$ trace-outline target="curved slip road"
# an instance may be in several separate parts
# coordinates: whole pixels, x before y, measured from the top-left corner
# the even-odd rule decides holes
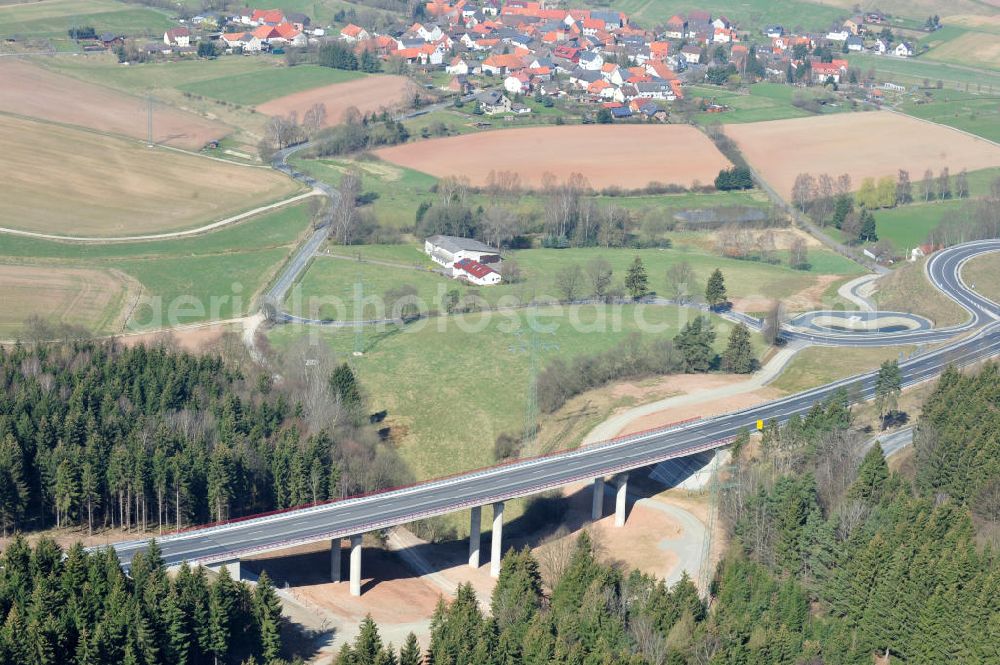
[[[874,394],[874,371],[740,411],[660,430],[624,437],[597,445],[423,483],[414,486],[187,531],[158,540],[168,566],[184,561],[206,563],[225,561],[257,553],[390,527],[419,519],[532,494],[574,482],[610,475],[725,445],[744,428],[751,428],[758,419],[783,421],[808,411],[815,402],[828,398],[838,390],[847,388],[852,399],[870,399]],[[940,251],[928,265],[928,274],[935,285],[970,312],[970,322],[946,331],[924,331],[924,335],[940,332],[946,340],[960,332],[980,327],[974,334],[900,364],[904,387],[934,378],[949,364],[966,365],[1000,354],[1000,306],[970,290],[961,280],[960,270],[965,261],[978,254],[1000,250],[1000,239],[966,244]],[[113,546],[126,567],[136,552],[147,548],[147,541],[127,541]],[[897,340],[917,333],[893,333],[884,336]],[[864,334],[839,340],[848,345],[858,336],[865,347]]]

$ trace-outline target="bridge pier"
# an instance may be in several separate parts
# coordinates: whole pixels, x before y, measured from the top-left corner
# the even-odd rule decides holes
[[[605,489],[605,481],[603,477],[594,478],[593,488],[592,505],[592,520],[596,521],[603,517],[603,509]]]
[[[481,530],[481,520],[482,506],[476,506],[471,509],[470,514],[469,558],[469,566],[472,568],[478,568],[480,564]]]
[[[504,502],[497,502],[493,504],[493,522],[491,540],[491,550],[490,573],[492,578],[498,578],[500,573],[502,556],[502,534],[503,520]]]
[[[341,564],[342,555],[341,538],[335,538],[331,540],[330,560],[331,562],[331,582],[338,583],[342,581],[342,562]]]
[[[350,594],[353,596],[361,596],[361,566],[362,544],[362,535],[354,535],[350,537],[351,550],[350,555]]]
[[[615,526],[620,527],[624,526],[626,518],[626,506],[627,492],[628,474],[624,473],[619,478],[617,486],[616,501]]]

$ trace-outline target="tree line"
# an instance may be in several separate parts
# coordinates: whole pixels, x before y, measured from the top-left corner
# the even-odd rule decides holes
[[[141,346],[127,349],[115,343],[77,342],[0,350],[0,522],[5,536],[13,530],[81,525],[131,530],[168,529],[330,499],[399,483],[406,474],[389,447],[377,441],[366,421],[364,399],[349,367],[316,366],[315,377],[299,378],[303,367],[285,367],[286,386],[279,391],[265,374],[247,376],[217,356],[197,356]]]
[[[181,566],[176,576],[169,576],[154,542],[147,552],[137,554],[126,577],[112,548],[87,553],[79,543],[64,551],[50,539],[41,539],[33,548],[20,536],[9,544],[0,558],[0,615],[5,619],[0,630],[0,662],[14,665],[98,665],[114,663],[129,665],[216,665],[220,663],[280,663],[282,607],[265,572],[253,587],[233,580],[225,570],[211,580],[202,567]]]
[[[873,210],[890,208],[920,201],[925,202],[969,197],[970,191],[967,172],[965,168],[953,177],[947,167],[943,167],[937,176],[928,168],[918,183],[913,183],[907,170],[899,169],[896,177],[886,176],[878,179],[867,177],[863,179],[857,192],[852,194],[852,182],[849,174],[843,174],[835,179],[828,174],[821,174],[817,177],[809,173],[801,173],[796,177],[791,194],[792,202],[802,212],[809,215],[819,224],[832,226],[843,231],[851,243],[877,242],[878,238]],[[885,247],[890,253],[893,248]]]

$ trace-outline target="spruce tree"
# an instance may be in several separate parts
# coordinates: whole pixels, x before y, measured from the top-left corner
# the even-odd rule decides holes
[[[626,275],[625,284],[626,289],[633,299],[638,299],[644,296],[648,293],[648,277],[641,258],[637,255],[629,268]]]
[[[878,502],[883,494],[885,484],[889,476],[889,470],[880,445],[876,442],[868,451],[858,469],[856,477],[849,490],[848,495],[853,498],[859,499],[871,504]]]
[[[726,350],[723,354],[722,361],[724,370],[731,373],[744,374],[752,373],[756,369],[757,361],[753,354],[749,330],[745,324],[739,323],[731,331]]]
[[[399,661],[399,665],[422,665],[422,660],[420,648],[416,637],[414,633],[410,632],[407,637],[400,651]]]
[[[684,371],[688,373],[707,372],[712,366],[716,358],[713,346],[717,334],[709,318],[700,315],[687,323],[674,338],[674,344],[682,355]]]
[[[266,663],[278,657],[281,645],[280,637],[281,615],[281,605],[266,571],[261,571],[254,593],[254,612],[256,621],[259,627],[259,652]]]
[[[709,278],[706,285],[705,298],[706,302],[710,307],[715,308],[727,302],[727,293],[723,274],[720,269],[716,268]]]
[[[354,642],[352,650],[353,662],[357,665],[375,665],[380,654],[384,649],[380,634],[377,626],[369,613],[362,622],[359,633]]]

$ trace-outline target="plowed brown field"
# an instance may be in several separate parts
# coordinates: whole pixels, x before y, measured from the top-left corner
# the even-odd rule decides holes
[[[348,108],[355,107],[363,114],[378,111],[383,108],[392,109],[397,108],[414,94],[417,88],[407,77],[387,75],[386,76],[371,76],[352,81],[327,85],[278,98],[257,106],[256,110],[262,114],[286,116],[294,111],[300,119],[309,108],[318,103],[324,104],[327,112],[326,125],[339,123]]]
[[[954,174],[964,168],[971,171],[1000,165],[1000,147],[988,141],[945,127],[890,112],[851,113],[744,124],[726,125],[726,133],[736,141],[744,155],[769,183],[783,195],[789,197],[797,175],[801,173],[840,175],[850,173],[854,189],[858,188],[863,178],[896,175],[899,169],[908,170],[912,181],[919,181],[927,168],[936,174],[945,166]]]
[[[18,114],[143,139],[147,138],[147,101],[100,86],[57,74],[13,58],[0,58],[0,79],[3,83],[3,91],[0,95],[0,111]],[[224,125],[178,109],[158,105],[154,107],[153,136],[155,142],[187,149],[200,149],[211,140],[218,139],[230,132]]]
[[[511,170],[520,174],[522,182],[531,187],[540,186],[546,172],[563,179],[575,172],[583,174],[594,188],[610,187],[641,188],[652,182],[690,186],[696,182],[710,184],[722,169],[731,165],[704,134],[692,127],[683,125],[589,125],[584,126],[536,127],[493,131],[410,143],[376,151],[377,156],[394,163],[441,177],[458,175],[468,177],[472,185],[485,185],[491,171]]]

